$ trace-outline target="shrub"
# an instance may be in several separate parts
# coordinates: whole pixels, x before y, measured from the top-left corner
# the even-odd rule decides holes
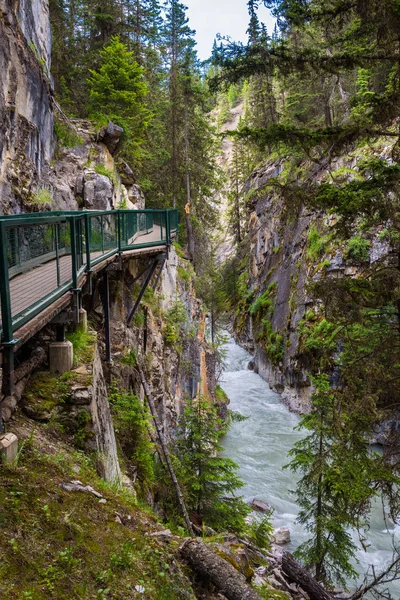
[[[313,224],[310,228],[308,233],[307,240],[307,251],[306,255],[309,260],[314,261],[318,261],[326,251],[331,237],[322,235],[321,234],[317,226]]]
[[[56,120],[54,126],[54,131],[58,141],[60,145],[66,148],[73,148],[83,143],[84,141],[82,137],[80,137],[76,130],[71,126],[60,120]]]
[[[250,315],[253,316],[259,313],[268,313],[272,314],[273,308],[274,303],[273,298],[275,296],[277,289],[277,282],[272,282],[274,283],[269,284],[267,288],[264,293],[260,296],[258,296],[250,306],[249,311]]]
[[[345,258],[363,262],[369,260],[369,250],[371,245],[370,241],[360,236],[355,236],[349,240],[347,246],[345,253]]]

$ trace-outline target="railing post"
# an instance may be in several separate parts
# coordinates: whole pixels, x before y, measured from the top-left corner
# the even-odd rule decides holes
[[[0,228],[0,283],[1,301],[2,319],[3,343],[12,343],[13,337],[12,316],[11,309],[10,288],[9,284],[8,265],[8,259],[7,252],[8,248],[5,223],[1,221]]]
[[[119,254],[121,251],[121,211],[119,210],[117,210],[117,224],[116,222],[117,230],[118,250]]]
[[[170,216],[169,211],[167,208],[165,212],[166,214],[166,245],[169,246],[171,245],[171,241],[170,222]]]
[[[59,225],[57,222],[54,226],[55,240],[56,263],[57,281],[57,287],[60,287],[61,280],[60,275],[59,251]]]
[[[111,343],[110,320],[110,311],[109,288],[109,274],[106,267],[104,271],[103,280],[103,304],[104,316],[105,338],[105,359],[107,363],[111,363]]]
[[[80,288],[78,288],[78,278],[77,255],[77,241],[76,236],[77,230],[75,217],[70,217],[69,221],[70,223],[71,245],[72,280],[73,284],[72,290],[74,294],[74,306],[75,316],[76,322],[79,322],[79,302],[78,295],[80,291]]]
[[[90,230],[89,215],[85,213],[85,225],[86,247],[86,270],[89,274],[91,271],[91,266],[90,245]]]
[[[1,221],[0,226],[0,287],[1,301],[2,323],[3,364],[3,393],[6,395],[12,395],[14,386],[14,350],[13,346],[17,343],[13,336],[12,311],[11,304],[8,265],[8,255],[7,257],[8,248],[5,223]],[[2,426],[1,405],[0,408],[0,434],[2,431]]]
[[[75,217],[70,217],[69,220],[70,225],[71,247],[71,262],[72,274],[73,290],[76,291],[78,287],[77,264],[77,256],[76,233],[76,224]]]

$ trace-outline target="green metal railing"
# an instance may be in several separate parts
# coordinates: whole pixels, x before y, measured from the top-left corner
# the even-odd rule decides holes
[[[156,210],[141,210],[88,211],[64,212],[59,211],[5,216],[0,216],[0,283],[1,305],[1,341],[5,346],[14,344],[14,332],[25,324],[69,290],[78,292],[80,279],[86,273],[90,273],[94,266],[118,253],[157,246],[169,246],[177,233],[178,215],[176,209]]]

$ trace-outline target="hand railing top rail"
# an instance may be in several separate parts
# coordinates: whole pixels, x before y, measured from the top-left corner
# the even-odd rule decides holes
[[[178,211],[174,209],[112,209],[103,211],[99,210],[88,210],[72,211],[47,211],[31,213],[23,213],[8,215],[0,215],[0,222],[4,221],[8,224],[14,220],[18,225],[22,221],[32,222],[60,218],[66,219],[71,216],[75,217],[90,216],[97,216],[122,213],[120,214],[145,213],[152,214]]]

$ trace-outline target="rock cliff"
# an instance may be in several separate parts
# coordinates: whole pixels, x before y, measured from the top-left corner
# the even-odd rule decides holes
[[[392,143],[383,137],[370,148],[354,148],[351,152],[336,159],[330,167],[308,163],[296,164],[296,159],[289,157],[269,161],[255,170],[247,182],[244,191],[248,205],[248,228],[249,238],[245,298],[236,314],[235,329],[239,342],[255,353],[255,368],[274,390],[282,394],[283,401],[294,411],[303,412],[308,410],[312,388],[309,377],[310,357],[304,346],[302,329],[310,315],[318,314],[320,300],[311,293],[311,286],[321,280],[343,275],[347,277],[358,277],[367,266],[390,255],[390,245],[379,228],[363,234],[366,239],[364,252],[357,254],[349,251],[351,240],[357,240],[362,224],[356,223],[347,240],[337,241],[332,234],[335,216],[310,209],[298,196],[282,192],[282,186],[274,185],[294,176],[318,183],[342,180],[349,181],[360,176],[358,164],[372,155],[390,161]]]
[[[53,129],[52,90],[50,76],[51,33],[50,28],[48,2],[36,0],[29,2],[25,0],[1,0],[0,5],[0,162],[0,210],[4,213],[14,213],[22,211],[23,198],[32,197],[42,181],[47,180],[53,149]]]

